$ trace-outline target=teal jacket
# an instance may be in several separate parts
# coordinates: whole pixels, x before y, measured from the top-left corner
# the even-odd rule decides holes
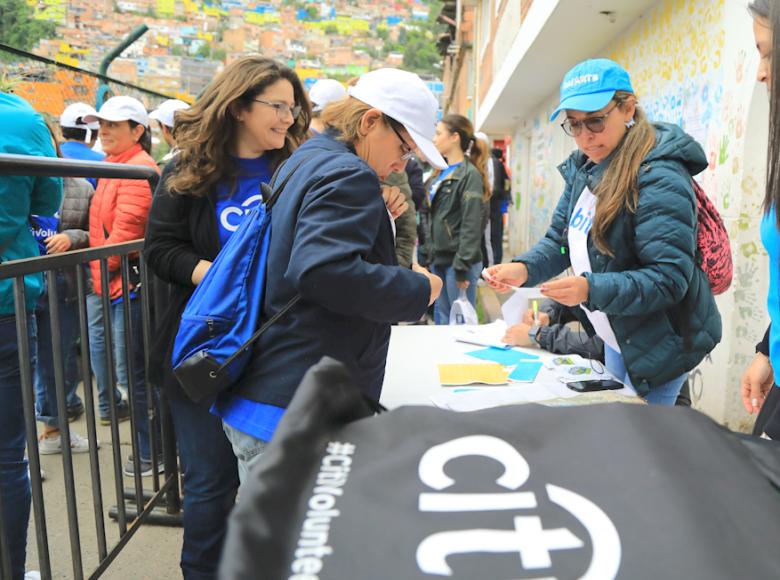
[[[59,210],[62,194],[62,180],[58,177],[0,176],[0,263],[39,255],[38,247],[28,227],[28,219],[31,214],[51,216]],[[1,153],[52,157],[56,156],[51,136],[41,116],[23,99],[15,95],[0,93],[0,148]],[[28,312],[32,312],[43,287],[43,274],[25,276],[26,301]],[[0,280],[0,316],[14,315],[13,280]]]
[[[585,307],[606,313],[617,338],[632,383],[641,394],[694,368],[721,339],[721,319],[705,274],[697,264],[696,238],[697,206],[690,178],[708,166],[702,147],[675,125],[660,123],[656,125],[656,145],[643,162],[638,176],[639,198],[636,213],[620,213],[609,228],[607,238],[615,257],[598,252],[589,236],[588,249],[593,273],[585,274],[589,283],[589,295]],[[529,273],[528,286],[534,286],[559,274],[570,266],[567,238],[568,226],[573,209],[586,185],[593,191],[610,160],[595,165],[577,150],[558,168],[567,184],[545,237],[528,252],[513,260],[526,263]],[[592,335],[592,329],[581,308],[573,308],[574,313]]]

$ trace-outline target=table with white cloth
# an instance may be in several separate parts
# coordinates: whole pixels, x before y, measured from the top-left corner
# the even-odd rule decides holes
[[[554,399],[553,404],[575,404],[618,401],[641,402],[632,389],[626,388],[619,390],[577,394],[560,381],[554,370],[543,364],[533,383],[510,383],[506,385],[469,385],[461,388],[441,385],[437,365],[451,363],[474,364],[490,362],[475,358],[466,354],[487,347],[456,341],[455,337],[463,332],[465,326],[398,325],[392,329],[382,394],[380,402],[390,409],[403,405],[430,405],[434,402],[432,398],[441,398],[457,391],[473,396],[476,391],[489,391],[491,395],[508,396],[512,393],[530,392],[533,388],[544,386],[561,396]],[[514,348],[519,351],[538,356],[540,362],[545,363],[559,356],[537,348]],[[583,379],[596,379],[600,376],[588,376]],[[500,406],[489,402],[486,406]],[[532,399],[518,402],[534,402]]]

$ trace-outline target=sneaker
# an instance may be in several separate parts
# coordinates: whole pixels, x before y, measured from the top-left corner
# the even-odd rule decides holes
[[[41,580],[41,576],[40,572],[36,571],[29,571],[25,573],[24,578],[23,580]]]
[[[67,417],[69,422],[74,422],[82,416],[84,412],[84,407],[83,402],[79,401],[76,405],[68,406],[67,409]]]
[[[118,406],[117,404],[116,412],[117,422],[120,423],[129,420],[130,414],[129,405],[123,400]],[[110,414],[105,416],[101,415],[100,418],[100,424],[104,426],[109,426],[111,423],[111,418]]]
[[[61,435],[59,432],[55,437],[49,437],[43,434],[39,438],[39,454],[44,455],[57,454],[62,452],[62,440]],[[70,437],[71,449],[72,453],[85,453],[89,451],[89,443],[86,438],[74,432],[70,432]]]
[[[141,459],[140,461],[141,477],[153,476],[153,465],[151,460],[147,460]],[[125,476],[133,477],[135,472],[134,459],[132,455],[130,455],[124,467],[123,472]],[[163,462],[163,458],[159,457],[157,462],[158,466],[158,473],[162,474],[164,469]]]

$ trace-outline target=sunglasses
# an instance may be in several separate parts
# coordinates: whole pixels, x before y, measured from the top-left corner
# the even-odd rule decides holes
[[[564,132],[568,135],[574,137],[580,136],[584,127],[593,133],[600,133],[604,131],[606,120],[610,113],[618,106],[616,102],[608,111],[601,115],[588,117],[581,121],[566,119],[561,125]]]

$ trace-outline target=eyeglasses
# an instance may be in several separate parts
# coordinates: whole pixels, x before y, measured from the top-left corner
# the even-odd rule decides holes
[[[400,133],[395,127],[393,121],[388,121],[388,124],[393,131],[401,142],[401,146],[403,153],[401,157],[401,161],[406,161],[410,159],[414,155],[414,151],[406,142]]]
[[[583,130],[583,126],[593,133],[600,133],[604,131],[606,119],[613,110],[618,106],[616,102],[608,111],[601,115],[588,117],[582,121],[568,119],[561,123],[561,127],[566,134],[573,137],[579,137]]]
[[[275,109],[279,118],[282,119],[286,118],[288,114],[292,116],[293,120],[296,120],[302,111],[302,107],[298,105],[291,107],[284,103],[275,103],[255,98],[254,101],[266,105]]]

